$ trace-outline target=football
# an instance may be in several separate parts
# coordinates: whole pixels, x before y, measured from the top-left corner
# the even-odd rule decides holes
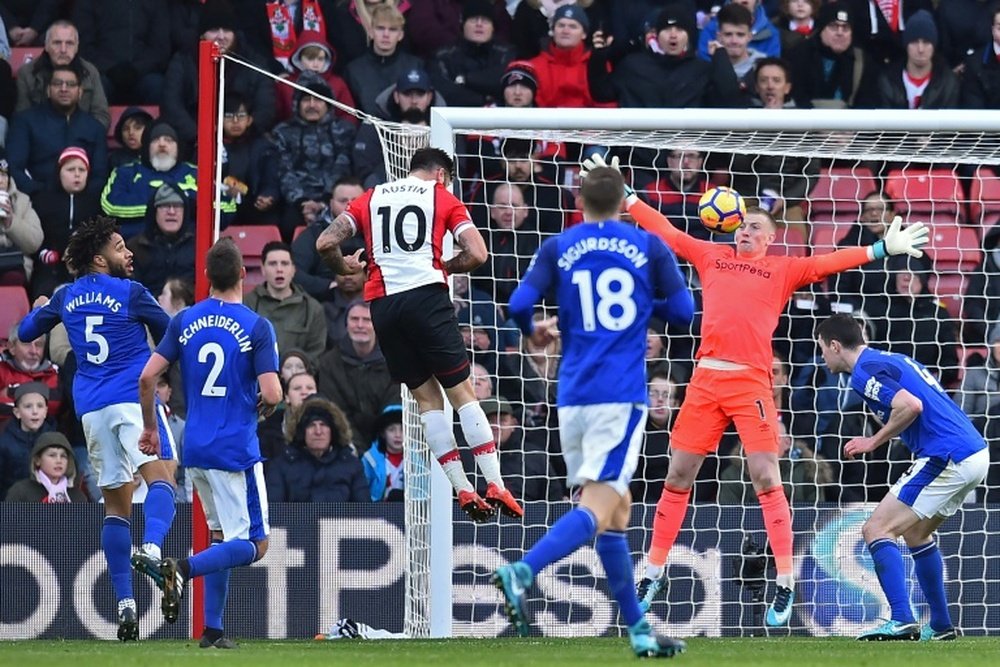
[[[730,187],[720,186],[708,190],[701,197],[698,206],[698,213],[703,225],[713,232],[720,233],[733,233],[743,222],[746,211],[745,201],[739,193]]]

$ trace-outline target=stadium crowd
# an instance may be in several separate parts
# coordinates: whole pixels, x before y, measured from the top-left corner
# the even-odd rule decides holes
[[[393,501],[403,498],[401,388],[389,377],[357,275],[334,275],[315,252],[316,237],[364,189],[387,180],[382,147],[373,125],[326,102],[329,98],[385,121],[426,126],[433,106],[829,109],[1000,109],[1000,5],[980,0],[633,0],[244,0],[31,0],[0,0],[0,312],[14,313],[71,279],[62,259],[74,226],[100,212],[117,218],[135,260],[135,276],[171,315],[194,301],[197,83],[196,43],[201,38],[305,90],[291,88],[243,67],[228,67],[223,112],[223,180],[218,191],[225,233],[252,239],[242,247],[251,261],[244,303],[274,323],[286,401],[259,426],[272,502]],[[930,208],[951,217],[928,221],[973,232],[972,266],[946,264],[943,256],[878,263],[838,276],[791,301],[774,340],[774,390],[783,425],[781,475],[792,502],[879,500],[910,459],[902,447],[891,446],[866,462],[843,459],[844,439],[874,429],[856,397],[825,369],[812,335],[817,323],[832,313],[849,311],[865,320],[873,344],[912,356],[930,368],[984,433],[992,449],[986,499],[1000,500],[1000,235],[993,216],[967,205],[995,167],[934,165],[955,180],[955,197]],[[522,501],[567,498],[554,406],[559,342],[537,350],[508,319],[506,303],[542,240],[580,221],[574,199],[580,154],[597,147],[469,134],[460,139],[458,185],[490,251],[490,259],[468,279],[456,277],[454,303],[473,364],[474,389],[493,427],[504,476]],[[870,244],[882,235],[896,211],[912,208],[902,195],[900,165],[695,151],[632,149],[621,154],[638,193],[684,231],[709,239],[696,214],[699,197],[710,187],[727,183],[772,213],[788,234],[788,250]],[[29,343],[18,340],[16,316],[4,316],[5,351],[0,362],[0,499],[60,502],[97,498],[70,392],[76,365],[63,330]],[[690,376],[700,322],[686,329],[650,322],[646,354],[650,405],[646,448],[631,489],[635,497],[655,503],[666,477],[670,427]],[[703,467],[695,487],[695,501],[743,504],[754,498],[734,432]],[[851,210],[821,211],[810,200],[841,169],[864,175]],[[185,408],[174,370],[157,387],[176,433],[182,434]],[[827,240],[821,231],[831,213],[855,221]],[[947,284],[955,297],[945,308],[939,298]],[[697,299],[697,277],[686,267]]]

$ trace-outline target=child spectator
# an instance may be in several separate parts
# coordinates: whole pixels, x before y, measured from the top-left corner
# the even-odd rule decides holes
[[[124,111],[115,126],[114,136],[120,147],[112,150],[109,155],[109,168],[114,168],[124,164],[141,160],[143,134],[153,124],[153,117],[141,107],[131,106]]]
[[[41,434],[56,430],[54,425],[47,420],[48,410],[49,387],[40,382],[27,382],[15,388],[13,413],[14,417],[0,436],[0,497],[5,497],[12,486],[19,480],[29,477],[32,473],[31,465],[34,454],[34,448]]]
[[[5,502],[78,503],[87,503],[88,499],[81,489],[75,488],[76,472],[75,456],[65,436],[57,432],[51,432],[39,436],[31,451],[31,471],[29,475],[14,484],[6,493]]]
[[[813,34],[816,16],[823,0],[782,0],[779,15],[772,22],[778,27],[780,34],[781,52],[786,54],[794,47]]]
[[[254,116],[250,105],[241,94],[234,92],[225,97],[223,119],[223,143],[225,149],[223,167],[223,182],[228,194],[237,205],[234,220],[240,224],[277,224],[280,193],[275,145],[259,133],[254,125]]]
[[[290,60],[292,74],[286,81],[298,82],[303,72],[308,71],[317,73],[327,82],[334,94],[336,100],[349,107],[355,107],[355,101],[345,80],[334,72],[336,53],[319,32],[311,31],[302,31]],[[290,118],[293,112],[293,96],[296,89],[282,82],[276,82],[277,100],[277,115],[279,122]],[[358,120],[355,116],[339,108],[335,108],[334,112],[337,117],[357,124]]]
[[[403,501],[404,485],[403,447],[404,435],[402,423],[402,407],[398,404],[390,404],[385,407],[376,423],[375,428],[378,435],[362,458],[365,474],[367,478],[372,502],[388,501]]]

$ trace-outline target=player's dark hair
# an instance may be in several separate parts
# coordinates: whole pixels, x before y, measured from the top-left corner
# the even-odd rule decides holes
[[[261,263],[266,263],[268,254],[277,251],[287,251],[291,256],[291,247],[286,243],[282,241],[270,241],[263,246],[261,253]]]
[[[206,254],[206,274],[213,289],[219,291],[226,291],[236,287],[241,278],[243,266],[243,258],[241,252],[232,239],[228,237],[220,237]]]
[[[844,348],[854,349],[865,344],[863,331],[860,323],[848,314],[838,313],[828,318],[819,324],[815,333],[827,344],[837,340]]]
[[[363,188],[364,187],[362,181],[358,178],[352,175],[348,175],[342,177],[334,183],[330,191],[331,193],[335,192],[338,187],[343,186],[355,186]]]
[[[743,25],[752,30],[754,18],[750,11],[742,5],[731,3],[722,7],[716,16],[717,24],[720,28],[723,24],[736,25]]]
[[[624,181],[622,175],[617,170],[607,167],[598,167],[588,172],[581,185],[580,194],[583,200],[583,208],[594,216],[604,219],[616,218],[621,208],[621,203],[624,196]]]
[[[438,168],[442,168],[446,170],[450,178],[455,176],[455,169],[454,160],[444,151],[438,148],[421,148],[416,151],[411,159],[409,170],[411,173],[419,170],[432,171]]]
[[[67,245],[65,255],[65,261],[70,271],[78,275],[82,275],[90,272],[94,257],[101,254],[103,250],[114,234],[118,232],[118,224],[115,218],[101,215],[97,215],[81,224],[71,236]]]
[[[238,113],[241,107],[243,108],[246,113],[252,115],[252,108],[246,97],[238,91],[227,91],[223,103],[223,113]]]

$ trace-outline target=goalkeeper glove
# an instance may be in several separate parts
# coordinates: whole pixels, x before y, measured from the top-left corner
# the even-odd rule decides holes
[[[605,167],[610,168],[621,173],[618,156],[613,156],[609,165],[600,154],[596,153],[583,161],[581,169],[579,173],[581,180],[584,180],[589,173],[594,169],[600,167]],[[628,199],[636,194],[632,187],[625,183],[624,188],[625,197]]]
[[[892,256],[906,254],[918,258],[923,256],[923,251],[919,249],[929,242],[929,228],[922,222],[915,223],[903,229],[901,216],[896,216],[891,223],[883,239],[876,242],[873,246],[874,255],[875,259],[881,259],[888,255]]]

